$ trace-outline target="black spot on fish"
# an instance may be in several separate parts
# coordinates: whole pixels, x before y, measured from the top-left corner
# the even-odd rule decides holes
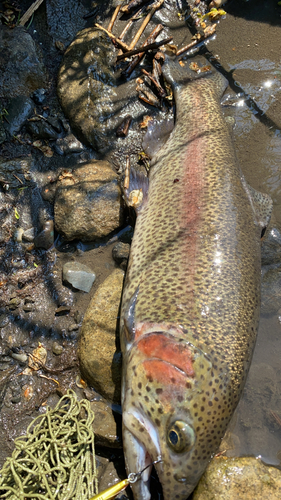
[[[148,386],[146,386],[146,391],[149,392],[151,391],[151,388]]]
[[[138,384],[138,388],[141,389],[142,387],[142,383],[140,381]]]
[[[155,419],[155,422],[158,427],[160,427],[161,424],[159,419]]]
[[[156,390],[156,394],[161,394],[163,391],[163,389],[161,388],[157,388]]]

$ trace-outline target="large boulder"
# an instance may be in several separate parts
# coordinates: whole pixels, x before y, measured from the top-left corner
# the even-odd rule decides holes
[[[79,165],[76,169],[61,176],[56,193],[54,210],[55,214],[55,228],[67,240],[80,239],[83,241],[92,241],[106,236],[123,224],[124,217],[121,192],[116,173],[113,170],[108,161],[102,161],[90,160],[89,162]]]
[[[32,38],[23,27],[17,27],[12,29],[0,24],[0,97],[15,97],[19,95],[23,95],[27,96],[37,89],[46,85],[47,79],[47,75],[46,70],[42,62],[42,56],[40,50]]]
[[[79,337],[78,350],[78,355],[80,363],[81,374],[95,390],[108,400],[120,403],[121,395],[121,352],[119,348],[118,319],[124,273],[121,269],[115,269],[110,275],[99,287],[91,301],[85,314]]]
[[[255,499],[270,500],[279,500],[281,497],[281,471],[273,467],[266,466],[258,459],[252,457],[236,458],[228,459],[224,457],[219,457],[212,460],[200,481],[192,497],[192,500],[251,500]]]

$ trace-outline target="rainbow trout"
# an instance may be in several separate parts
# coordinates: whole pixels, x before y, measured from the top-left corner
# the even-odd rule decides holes
[[[214,70],[200,77],[190,70],[168,59],[163,68],[164,75],[173,87],[176,104],[176,119],[174,128],[165,144],[152,159],[148,183],[135,172],[131,172],[127,198],[138,191],[137,218],[123,295],[121,317],[121,342],[123,357],[122,405],[123,409],[123,440],[127,472],[137,472],[153,461],[163,460],[155,466],[162,487],[164,500],[176,499],[185,500],[194,489],[207,465],[216,452],[240,397],[252,357],[259,322],[261,259],[260,255],[261,235],[270,218],[272,203],[268,196],[257,192],[247,184],[237,164],[229,127],[221,112],[220,99],[227,85],[225,78]],[[150,500],[149,481],[150,472],[145,472],[140,480],[132,486],[135,500]]]

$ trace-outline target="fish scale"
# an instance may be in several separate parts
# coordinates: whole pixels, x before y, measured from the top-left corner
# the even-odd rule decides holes
[[[231,132],[221,112],[220,99],[227,85],[226,79],[215,70],[198,78],[193,72],[168,59],[163,68],[164,75],[173,87],[176,104],[176,117],[175,126],[166,143],[152,159],[148,189],[144,186],[144,200],[138,213],[123,294],[121,316],[121,340],[123,356],[123,374],[122,391],[124,452],[128,473],[142,469],[148,461],[163,460],[155,466],[166,500],[172,497],[184,500],[193,490],[218,446],[240,397],[249,367],[255,342],[259,318],[260,290],[260,250],[261,230],[268,222],[272,206],[270,198],[255,191],[247,185],[238,165],[231,138]],[[132,486],[135,500],[150,499],[148,472],[146,477]]]

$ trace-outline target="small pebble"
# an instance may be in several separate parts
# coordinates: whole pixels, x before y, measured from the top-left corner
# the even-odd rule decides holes
[[[22,239],[24,231],[22,228],[17,228],[14,233],[14,240],[19,243],[23,240]]]
[[[34,242],[36,247],[39,248],[43,248],[47,250],[53,245],[54,241],[54,224],[53,220],[48,220],[50,221],[46,221],[43,227],[43,230],[35,237]]]
[[[71,324],[68,329],[69,332],[76,331],[79,329],[79,325],[77,324]]]
[[[26,353],[22,352],[17,353],[13,352],[12,351],[11,356],[12,358],[20,362],[25,363],[28,359],[28,355],[27,357]]]
[[[58,342],[54,341],[56,342],[53,342],[52,349],[53,354],[57,355],[61,355],[64,349],[62,345],[61,346]]]
[[[63,265],[63,280],[70,284],[75,288],[82,291],[89,292],[95,280],[96,276],[92,270],[86,266],[77,262],[69,262]]]
[[[14,298],[10,299],[9,305],[9,309],[12,310],[18,309],[16,308],[20,305],[20,301],[21,302],[19,298]]]
[[[55,148],[58,154],[64,155],[74,153],[78,153],[83,152],[85,148],[83,144],[71,133],[70,134],[63,138],[61,138],[57,139],[56,143]]]
[[[42,88],[35,90],[31,97],[32,97],[33,101],[38,105],[43,104],[46,99],[46,89]]]
[[[35,229],[36,228],[32,227],[27,230],[23,232],[23,234],[22,238],[25,240],[29,242],[32,242],[34,240],[35,234]]]

